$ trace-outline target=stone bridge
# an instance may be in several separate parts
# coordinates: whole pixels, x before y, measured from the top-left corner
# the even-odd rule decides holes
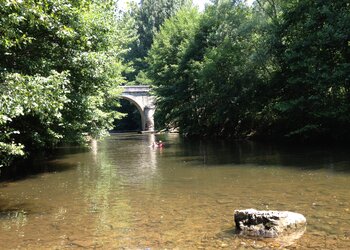
[[[155,97],[150,94],[150,87],[145,85],[138,86],[122,86],[123,90],[121,97],[129,101],[135,105],[139,111],[141,116],[141,122],[143,131],[153,132],[155,129],[154,124],[155,102]]]

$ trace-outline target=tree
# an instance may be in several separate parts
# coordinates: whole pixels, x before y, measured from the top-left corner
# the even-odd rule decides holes
[[[195,118],[195,110],[193,106],[192,98],[195,98],[195,94],[192,90],[193,79],[192,75],[194,64],[185,59],[187,50],[195,35],[199,26],[200,15],[197,10],[192,8],[188,9],[182,9],[173,17],[165,21],[159,32],[155,37],[154,42],[148,56],[147,61],[149,65],[148,76],[152,81],[154,86],[154,90],[157,96],[157,121],[161,124],[168,127],[179,127],[186,133],[186,126],[194,123],[189,121]]]
[[[160,32],[156,37],[154,44],[149,54],[150,76],[156,86],[155,91],[158,96],[158,116],[165,125],[179,127],[182,132],[190,135],[213,136],[240,136],[251,132],[253,112],[258,108],[252,106],[255,85],[260,83],[260,65],[254,60],[257,50],[255,46],[256,36],[255,21],[252,17],[251,10],[239,1],[220,1],[213,6],[209,7],[201,18],[191,18],[192,14],[185,14],[181,12],[176,16],[165,23]]]
[[[274,93],[270,100],[269,109],[275,118],[275,123],[270,126],[275,134],[297,139],[310,139],[321,138],[335,139],[350,138],[346,128],[349,124],[349,114],[348,93],[349,87],[345,84],[350,72],[349,62],[350,58],[349,39],[349,33],[350,7],[347,1],[304,1],[291,1],[278,6],[281,11],[278,22],[276,22],[271,30],[271,36],[279,38],[278,46],[273,42],[270,50],[279,65],[279,69],[272,80]]]
[[[192,1],[186,0],[141,0],[139,6],[133,4],[128,12],[126,12],[126,16],[130,15],[135,21],[135,29],[137,30],[138,38],[135,42],[131,44],[131,49],[127,56],[127,60],[133,63],[135,68],[135,72],[131,72],[126,76],[130,82],[136,80],[138,84],[145,84],[141,81],[148,81],[143,72],[147,67],[147,62],[144,60],[148,52],[152,45],[154,35],[158,32],[160,27],[164,22],[167,19],[176,14],[179,9],[186,4],[189,6]]]
[[[63,141],[70,142],[83,142],[88,136],[95,137],[102,136],[112,126],[113,120],[119,113],[108,110],[108,103],[118,95],[118,85],[124,81],[121,74],[126,68],[122,61],[127,50],[126,46],[133,38],[127,27],[119,22],[115,13],[115,4],[113,0],[108,2],[65,0],[61,1],[45,0],[40,1],[27,0],[23,1],[0,1],[0,34],[0,52],[1,56],[0,71],[0,165],[9,164],[14,157],[22,156],[32,150],[52,147]]]
[[[149,76],[154,83],[160,109],[158,115],[165,126],[178,126],[182,132],[192,135],[202,135],[233,137],[257,136],[301,140],[323,138],[339,140],[350,137],[347,127],[349,126],[349,59],[349,4],[345,1],[297,1],[259,0],[251,9],[238,0],[220,0],[206,10],[200,21],[188,19],[194,26],[180,22],[185,18],[180,15],[166,22],[157,36],[150,52],[148,61],[150,65]]]
[[[218,3],[207,10],[204,18],[207,23],[203,26],[204,30],[209,30],[206,27],[209,22],[211,28],[206,39],[209,41],[203,57],[201,69],[198,74],[199,99],[198,97],[199,109],[201,110],[200,133],[209,136],[236,137],[241,137],[251,133],[255,114],[258,109],[260,104],[256,101],[255,91],[262,81],[261,63],[257,60],[257,47],[259,31],[256,24],[256,20],[252,13],[251,9],[239,1],[218,1]]]

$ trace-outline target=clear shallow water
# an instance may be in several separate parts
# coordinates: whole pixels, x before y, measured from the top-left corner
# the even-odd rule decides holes
[[[92,144],[91,150],[82,150],[75,148],[63,148],[58,150],[57,155],[48,161],[37,162],[34,173],[13,181],[0,182],[0,249],[64,249],[68,248],[129,249],[248,249],[255,248],[268,249],[272,248],[305,249],[350,249],[350,150],[316,148],[290,148],[279,146],[271,146],[249,142],[233,143],[194,141],[184,141],[176,135],[162,135],[155,138],[166,141],[167,147],[161,150],[148,147],[154,139],[154,135],[121,134],[113,135],[102,142]],[[282,240],[260,240],[240,237],[234,233],[233,210],[246,208],[288,210],[303,213],[308,222],[306,233],[291,246]]]

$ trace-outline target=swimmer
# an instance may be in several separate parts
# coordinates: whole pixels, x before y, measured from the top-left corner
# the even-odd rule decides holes
[[[156,148],[163,148],[164,146],[163,142],[160,140],[157,142],[154,141],[149,147]]]

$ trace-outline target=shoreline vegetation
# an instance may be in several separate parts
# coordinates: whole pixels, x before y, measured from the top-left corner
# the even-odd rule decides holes
[[[50,150],[62,144],[84,144],[87,138],[103,138],[124,115],[119,111],[120,85],[150,84],[157,101],[157,108],[155,116],[156,128],[160,130],[175,128],[182,134],[190,137],[221,138],[229,140],[247,138],[257,140],[303,143],[347,143],[350,139],[350,5],[347,0],[299,1],[257,0],[250,6],[239,0],[216,0],[201,13],[187,0],[164,1],[144,0],[139,4],[131,3],[125,11],[118,10],[117,1],[67,0],[59,2],[52,0],[36,1],[32,0],[16,1],[5,0],[0,3],[0,143],[0,167],[9,166],[17,159],[22,159],[37,151]]]
[[[252,8],[238,1],[222,1],[206,8],[204,15],[190,9],[182,10],[175,16],[165,22],[155,37],[147,58],[149,66],[147,73],[158,99],[157,121],[163,125],[179,128],[181,133],[191,135],[230,138],[242,138],[249,137],[299,142],[318,141],[348,141],[350,137],[349,125],[349,107],[350,87],[348,78],[350,74],[350,51],[348,30],[350,26],[349,4],[344,1],[302,1],[256,1]]]

